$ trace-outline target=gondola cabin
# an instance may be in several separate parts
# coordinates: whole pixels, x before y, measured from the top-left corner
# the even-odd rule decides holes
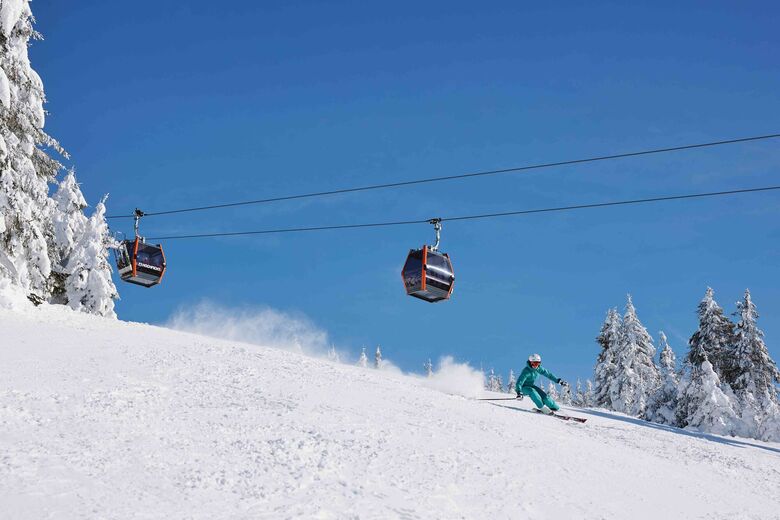
[[[131,283],[146,287],[150,287],[159,284],[166,270],[166,260],[161,245],[146,244],[139,236],[132,240],[123,240],[115,251],[116,261],[118,272],[122,280]]]
[[[452,293],[455,279],[451,261],[448,254],[439,252],[427,246],[423,246],[423,248],[410,251],[402,271],[402,278],[408,295],[430,302],[437,302],[449,299]]]

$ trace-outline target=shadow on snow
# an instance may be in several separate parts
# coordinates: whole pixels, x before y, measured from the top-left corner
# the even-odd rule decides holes
[[[679,435],[703,439],[713,442],[739,447],[750,447],[764,450],[780,454],[780,448],[776,448],[753,443],[745,440],[737,440],[737,438],[727,438],[711,434],[701,432],[697,432],[662,424],[651,422],[636,418],[613,414],[608,412],[590,409],[576,409],[581,413],[616,420],[640,426],[647,427]]]
[[[638,426],[647,427],[679,435],[703,439],[713,442],[742,448],[749,447],[768,451],[780,454],[780,448],[776,448],[753,443],[745,440],[739,440],[736,438],[726,438],[711,434],[686,430],[675,427],[651,422],[635,418],[610,413],[605,411],[567,407],[569,409],[584,414],[620,421]],[[534,413],[533,411],[495,403],[489,403],[494,406],[517,411]]]

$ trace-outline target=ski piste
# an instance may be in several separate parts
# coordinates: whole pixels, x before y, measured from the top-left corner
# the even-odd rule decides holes
[[[547,415],[555,417],[562,420],[570,421],[574,421],[580,423],[584,423],[588,420],[585,418],[581,418],[557,413],[553,412],[551,413],[547,413],[535,408],[533,411],[542,415]],[[506,397],[508,398],[478,398],[477,401],[517,401],[517,398]],[[511,408],[526,411],[530,410],[526,410],[512,407]]]

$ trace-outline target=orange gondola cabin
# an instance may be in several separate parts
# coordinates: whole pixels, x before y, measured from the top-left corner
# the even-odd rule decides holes
[[[141,237],[137,237],[133,240],[123,240],[115,251],[118,273],[123,281],[147,287],[151,287],[160,283],[166,269],[166,262],[162,246],[158,244],[154,245],[145,243]]]
[[[421,247],[423,248],[410,251],[402,271],[402,276],[406,291],[408,295],[433,303],[449,299],[452,293],[455,279],[451,261],[448,254],[439,252],[428,246]]]
[[[118,273],[123,281],[143,286],[148,288],[160,283],[166,269],[166,260],[161,244],[147,244],[139,232],[140,219],[146,214],[137,208],[133,214],[134,222],[135,239],[120,240],[114,251]]]
[[[441,237],[442,223],[442,218],[434,218],[427,222],[433,224],[436,235],[436,240],[433,246],[423,245],[422,249],[411,249],[401,273],[405,288],[408,295],[433,303],[449,299],[452,293],[455,279],[451,261],[448,254],[439,251]]]

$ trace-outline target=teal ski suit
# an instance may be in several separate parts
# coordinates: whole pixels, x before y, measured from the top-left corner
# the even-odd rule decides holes
[[[559,409],[559,405],[552,399],[539,387],[534,384],[537,378],[540,374],[557,383],[561,380],[540,365],[536,368],[532,368],[529,361],[526,366],[518,377],[515,388],[518,395],[526,395],[530,397],[539,410],[546,404],[551,410],[555,411]]]

